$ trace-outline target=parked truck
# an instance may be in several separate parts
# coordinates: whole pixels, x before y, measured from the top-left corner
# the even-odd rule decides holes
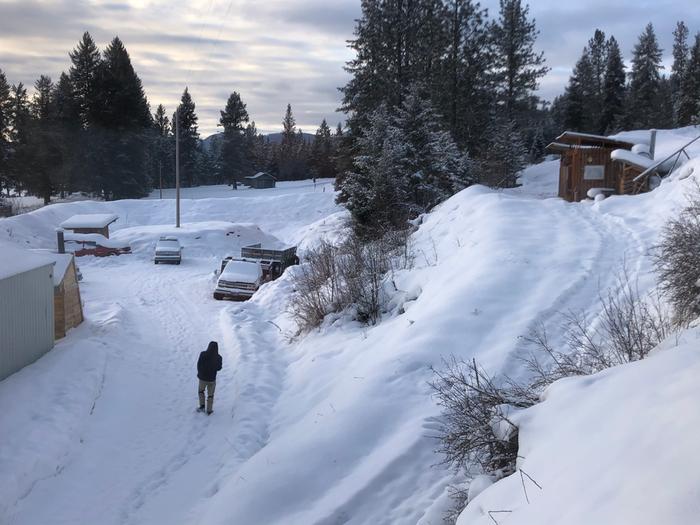
[[[291,247],[279,250],[263,248],[260,243],[241,248],[241,257],[229,256],[222,260],[219,277],[213,296],[216,300],[226,299],[243,300],[249,299],[264,282],[272,281],[280,276],[288,266],[298,264],[299,260],[296,255],[296,247]]]

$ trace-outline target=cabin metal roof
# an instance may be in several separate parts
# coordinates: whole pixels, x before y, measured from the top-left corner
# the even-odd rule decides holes
[[[576,148],[598,148],[625,149],[629,150],[633,147],[633,143],[607,137],[599,135],[569,131],[565,131],[546,147],[547,151],[560,152]]]

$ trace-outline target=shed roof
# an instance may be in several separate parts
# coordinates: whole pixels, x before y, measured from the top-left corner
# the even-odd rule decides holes
[[[118,220],[118,216],[115,214],[80,214],[73,216],[60,224],[60,227],[68,229],[91,228],[103,228]]]
[[[608,148],[631,149],[634,144],[632,143],[599,135],[569,131],[565,131],[555,139],[552,143],[548,145],[546,149],[552,151],[560,151],[574,147],[601,147]]]
[[[38,253],[27,250],[7,242],[0,242],[0,280],[15,276],[41,267],[55,265],[55,260],[48,254]]]
[[[258,172],[258,173],[252,176],[248,176],[244,178],[247,179],[256,179],[264,177],[268,177],[272,179],[277,179],[275,177],[266,172]]]
[[[32,253],[39,254],[51,258],[55,263],[53,275],[53,280],[54,286],[59,286],[65,276],[67,270],[74,257],[73,254],[69,253],[61,254],[49,251],[49,250],[38,249],[36,250],[31,250]]]

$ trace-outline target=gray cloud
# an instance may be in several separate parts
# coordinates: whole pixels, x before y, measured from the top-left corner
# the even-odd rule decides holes
[[[239,91],[259,129],[277,132],[287,103],[292,104],[299,126],[311,133],[324,116],[333,125],[344,117],[335,111],[341,101],[337,89],[349,79],[341,66],[352,56],[345,43],[353,35],[354,21],[360,14],[360,0],[166,0],[54,0],[50,2],[35,0],[0,0],[0,66],[11,81],[31,85],[42,72],[56,78],[70,66],[68,54],[85,30],[90,31],[102,50],[117,33],[125,43],[153,106],[163,102],[170,114],[187,84],[197,105],[202,135],[215,132],[220,110],[233,90]],[[653,3],[639,0],[591,0],[576,4],[559,0],[531,0],[531,15],[536,18],[540,34],[537,46],[546,51],[547,65],[553,69],[541,82],[540,95],[550,99],[561,92],[581,51],[596,27],[617,38],[628,61],[637,37],[648,21],[653,20],[668,63],[675,21],[684,19],[693,33],[700,28],[700,12],[690,0],[659,0]],[[498,0],[483,0],[492,20],[498,13]]]

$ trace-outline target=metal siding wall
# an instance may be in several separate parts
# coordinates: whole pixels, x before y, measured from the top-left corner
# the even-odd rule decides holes
[[[52,278],[53,266],[45,266],[0,281],[0,381],[41,357],[53,347],[54,339],[53,286]]]

